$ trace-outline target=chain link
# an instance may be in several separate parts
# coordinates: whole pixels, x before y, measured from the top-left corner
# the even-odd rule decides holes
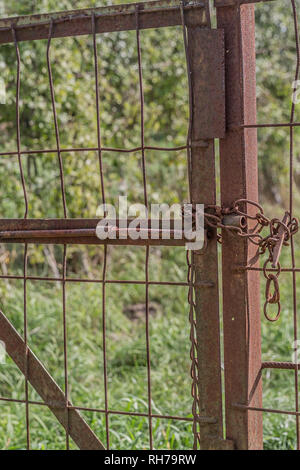
[[[282,221],[277,218],[270,219],[265,215],[262,207],[256,202],[246,199],[239,199],[233,203],[231,207],[227,208],[223,208],[216,206],[208,206],[207,210],[214,210],[214,214],[210,214],[205,213],[205,218],[206,224],[215,228],[225,230],[234,231],[238,236],[246,238],[253,244],[258,247],[258,255],[260,256],[268,252],[268,258],[264,264],[263,271],[266,281],[264,313],[267,320],[273,322],[279,319],[281,309],[279,284],[278,279],[281,271],[281,267],[278,260],[274,266],[275,253],[274,249],[281,241],[284,246],[289,245],[289,240],[297,233],[299,224],[297,218],[292,218],[290,213],[286,212]],[[223,221],[224,215],[234,214],[245,217],[245,218],[256,222],[253,228],[249,230],[238,227],[224,225]],[[241,209],[241,205],[249,205],[256,210],[255,215],[251,215]],[[269,304],[277,304],[277,311],[275,316],[270,316],[268,309]],[[276,273],[268,272],[268,266],[269,262],[277,270]],[[265,228],[269,228],[269,232],[265,237],[261,233]],[[221,234],[217,238],[221,242]],[[273,293],[270,292],[273,288]]]
[[[207,229],[211,228],[217,230],[225,230],[247,239],[258,248],[257,255],[261,256],[268,252],[268,257],[264,263],[263,268],[263,273],[266,280],[264,314],[267,320],[271,322],[275,322],[279,319],[281,311],[279,282],[279,278],[281,271],[281,266],[278,260],[274,267],[274,249],[281,240],[284,246],[289,245],[289,240],[298,232],[298,220],[294,218],[287,212],[285,213],[284,222],[276,218],[269,219],[265,214],[262,207],[256,202],[246,199],[238,199],[229,207],[223,207],[215,205],[206,205],[204,215],[204,224]],[[200,412],[200,404],[197,347],[196,322],[196,313],[194,296],[195,284],[195,272],[193,258],[195,253],[187,250],[187,264],[188,268],[187,281],[189,285],[188,298],[189,308],[190,336],[191,346],[190,350],[192,383],[191,392],[193,400],[192,410],[193,418],[194,450],[200,443],[200,431],[198,428]],[[239,216],[245,218],[245,221],[252,221],[253,228],[249,229],[248,223],[242,226],[229,225],[224,223],[225,217],[230,215]],[[253,216],[241,209],[246,205],[250,206],[256,210]],[[269,304],[276,305],[277,309],[275,315],[271,316],[268,311]],[[192,205],[193,225],[196,225],[196,208]],[[220,233],[217,233],[217,241],[222,244],[222,237]],[[269,227],[269,233],[265,236],[262,235],[262,231]],[[273,264],[273,271],[268,267],[269,263]],[[188,215],[184,210],[183,214]]]
[[[190,353],[191,365],[190,372],[192,380],[191,393],[193,400],[192,408],[193,420],[194,450],[197,450],[198,442],[200,445],[200,434],[198,428],[198,416],[200,413],[200,407],[198,387],[199,380],[198,379],[198,369],[197,346],[196,324],[195,313],[194,288],[194,279],[195,275],[193,259],[193,253],[186,251],[188,270],[187,277],[187,281],[189,285],[188,296],[188,302],[190,307],[189,311],[190,333],[190,343],[191,341]]]
[[[255,202],[247,199],[238,199],[229,207],[223,207],[215,205],[209,205],[205,206],[204,220],[206,228],[220,229],[235,233],[236,235],[247,239],[258,248],[257,256],[261,256],[268,252],[268,259],[264,262],[263,271],[266,282],[264,313],[266,319],[272,322],[278,320],[281,310],[279,284],[278,279],[281,271],[281,267],[278,260],[274,266],[275,252],[275,248],[281,241],[283,246],[287,246],[291,238],[297,233],[299,226],[297,218],[292,218],[290,213],[286,212],[282,221],[277,218],[268,218],[264,213],[262,206]],[[230,215],[240,216],[248,220],[253,221],[254,225],[250,230],[245,223],[245,227],[230,225],[224,223],[224,217]],[[268,311],[269,304],[277,304],[277,312],[275,316],[271,317]],[[255,211],[253,216],[241,208],[246,205],[251,206]],[[276,270],[275,274],[269,271],[268,264],[271,263]],[[217,238],[218,242],[222,243],[222,235],[217,232]],[[265,236],[262,235],[262,231],[269,227],[269,233]],[[196,211],[193,207],[193,215],[195,216]]]

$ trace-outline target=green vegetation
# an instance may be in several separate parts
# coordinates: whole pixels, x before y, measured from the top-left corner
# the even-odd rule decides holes
[[[150,297],[153,307],[150,321],[152,397],[153,413],[191,417],[189,338],[187,291],[185,287],[150,286]],[[112,284],[107,284],[107,345],[109,409],[147,414],[147,382],[144,301],[146,292],[143,285]],[[185,144],[188,111],[186,74],[181,29],[177,27],[158,31],[145,31],[141,34],[145,89],[145,136],[148,145],[175,146]],[[101,110],[102,144],[107,147],[134,147],[139,145],[140,116],[135,32],[108,34],[98,38]],[[102,287],[100,283],[69,282],[67,286],[67,314],[70,399],[78,406],[104,409],[102,322]],[[51,56],[62,148],[96,146],[96,121],[92,41],[90,37],[52,40]],[[257,47],[258,121],[276,122],[289,120],[291,85],[294,78],[295,56],[293,29],[290,14],[290,1],[257,5]],[[21,140],[23,149],[56,149],[50,97],[47,78],[46,51],[47,41],[21,43]],[[63,389],[64,380],[61,284],[57,282],[28,281],[28,317],[30,346]],[[280,215],[287,206],[288,156],[288,130],[263,129],[259,133],[260,190],[266,213]],[[63,155],[68,212],[70,217],[95,217],[101,198],[97,154],[80,152]],[[29,199],[29,218],[62,217],[62,210],[57,157],[54,153],[22,157]],[[151,152],[147,156],[149,202],[182,202],[187,199],[186,152]],[[133,202],[143,202],[141,154],[103,153],[107,202],[115,202],[120,193]],[[283,314],[276,324],[268,324],[262,317],[263,359],[289,361],[292,353],[293,332],[291,274],[283,273],[280,279]],[[0,152],[16,150],[15,109],[16,61],[14,45],[0,47],[0,75],[6,84],[7,104],[0,107]],[[17,156],[2,156],[0,160],[0,185],[1,217],[22,217],[25,212]],[[111,448],[141,449],[149,446],[147,418],[110,415]],[[63,449],[65,442],[64,432],[46,407],[30,405],[31,443],[34,449]],[[145,248],[110,248],[108,252],[108,279],[144,280]],[[184,249],[151,248],[150,255],[150,280],[185,281],[187,275]],[[0,449],[21,449],[26,447],[25,405],[1,403]],[[294,371],[265,371],[264,376],[264,406],[294,410]],[[103,263],[103,248],[70,246],[68,250],[68,277],[101,279]],[[153,418],[154,447],[164,449],[192,448],[191,423]],[[269,449],[295,448],[295,417],[264,414],[265,447]],[[28,275],[58,277],[62,271],[62,247],[40,247],[31,245],[29,249]],[[0,307],[19,331],[23,333],[23,283],[19,280],[0,281]],[[13,1],[6,8],[5,15],[25,14],[74,8],[74,2],[67,0]],[[0,368],[0,396],[24,399],[24,379],[8,358]],[[0,245],[0,265],[3,274],[22,275],[23,247]],[[99,436],[105,443],[105,421],[102,413],[81,412]],[[295,130],[295,190],[300,183],[299,132]],[[76,1],[76,8],[100,5],[95,1]],[[281,264],[288,266],[290,262],[289,249],[285,247]],[[130,311],[139,304],[138,318],[130,318]],[[30,400],[40,400],[30,387]],[[300,202],[296,191],[295,200],[297,214]],[[296,257],[300,258],[299,242],[297,236]]]
[[[176,288],[171,291],[165,287],[151,287],[150,292],[154,312],[151,316],[151,359],[154,414],[190,416],[191,409],[189,370],[189,329],[187,319],[186,288]],[[123,313],[125,307],[144,301],[144,286],[137,287],[111,284],[107,286],[107,346],[109,406],[113,410],[147,413],[147,379],[144,311],[141,307],[141,319],[132,320]],[[67,291],[68,343],[70,393],[72,402],[84,407],[104,409],[103,365],[101,323],[101,284],[68,283]],[[28,287],[28,313],[30,333],[29,341],[33,349],[62,388],[64,383],[61,288],[54,283],[39,283],[39,289],[33,280]],[[149,444],[147,418],[112,415],[110,419],[111,433],[111,444],[113,448],[147,448]],[[32,448],[64,448],[64,435],[52,416],[43,407],[31,406]],[[156,448],[191,448],[191,423],[153,419],[154,440]],[[25,425],[19,421],[23,415],[24,405],[1,404],[2,426],[0,436],[2,448],[23,448],[25,441]],[[1,308],[5,311],[18,330],[22,331],[23,314],[22,309],[22,283],[17,281],[1,289]],[[1,369],[1,393],[16,398],[23,397],[24,381],[14,365],[9,360]],[[142,278],[143,272],[130,263],[130,252],[126,258],[119,250],[118,259],[109,256],[110,265],[114,267],[119,261],[131,267],[126,278]],[[100,437],[105,442],[105,425],[103,414],[82,413]],[[32,389],[30,394],[31,400],[40,400]],[[172,263],[172,254],[167,252],[168,263]],[[113,271],[108,278],[115,278]]]

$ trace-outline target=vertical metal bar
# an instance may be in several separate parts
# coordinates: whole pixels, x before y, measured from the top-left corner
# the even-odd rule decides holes
[[[293,197],[294,165],[294,127],[291,125],[289,134],[290,140],[290,169],[289,180],[290,192],[289,196],[290,202],[289,207],[291,218],[293,217]],[[298,23],[297,10],[295,0],[291,0],[293,19],[295,37],[296,53],[296,61],[295,74],[294,78],[295,82],[299,79],[300,59],[300,52],[298,28]],[[296,273],[293,269],[292,275],[293,297],[293,317],[294,339],[294,343],[296,346],[298,339],[297,309]],[[295,364],[294,378],[295,382],[295,411],[299,413],[299,383],[298,374],[299,368],[298,364]],[[297,414],[296,421],[297,451],[300,449],[300,434],[299,417]],[[295,255],[295,250],[293,237],[291,237],[291,249],[292,267],[296,268]],[[290,119],[290,124],[293,124],[295,116],[295,104],[293,100],[292,101]]]
[[[106,333],[106,285],[107,263],[107,247],[105,244],[104,251],[102,278],[102,330],[103,352],[104,395],[105,405],[105,415],[106,437],[106,442],[108,451],[110,447],[109,417],[108,392],[107,362]],[[100,109],[99,84],[99,77],[98,56],[96,34],[96,20],[94,12],[92,18],[92,30],[93,40],[94,62],[95,84],[96,107],[97,125],[97,136],[98,154],[102,199],[102,202],[105,206],[106,202],[103,170],[102,148],[101,145],[101,132]]]
[[[141,122],[140,127],[140,134],[142,157],[143,188],[144,194],[144,203],[148,211],[147,179],[146,172],[146,168],[144,128],[144,101],[143,78],[141,50],[140,39],[139,16],[139,5],[137,4],[135,8],[136,32],[136,37],[138,61],[139,84],[140,98],[140,118]],[[146,320],[146,339],[147,361],[147,378],[148,400],[148,411],[149,433],[150,451],[153,447],[152,412],[152,402],[151,379],[151,366],[150,343],[149,314],[149,261],[150,247],[146,245],[145,270],[145,298]]]
[[[234,402],[248,405],[251,388],[251,406],[262,407],[262,390],[260,377],[261,357],[260,306],[259,272],[253,271],[245,271],[241,269],[256,252],[255,246],[224,231],[222,249],[223,293],[224,346],[226,423],[226,434],[228,439],[232,439],[238,449],[262,449],[262,413],[233,408]],[[239,197],[258,201],[257,154],[257,129],[242,129],[240,125],[256,122],[255,38],[254,6],[250,5],[217,7],[217,26],[225,30],[225,42],[226,58],[225,62],[227,134],[225,138],[220,140],[220,154],[221,198],[222,202],[226,207]],[[253,208],[249,206],[247,210],[252,215]]]
[[[104,186],[103,165],[102,156],[101,141],[101,137],[100,114],[100,108],[99,85],[99,78],[98,55],[97,47],[96,30],[96,20],[94,12],[92,15],[92,30],[93,40],[94,62],[95,84],[96,107],[97,123],[97,137],[98,155],[100,175],[101,184],[102,200],[103,204],[105,204],[105,190]]]
[[[29,363],[28,358],[29,354],[28,341],[28,332],[27,309],[27,276],[28,254],[28,246],[26,242],[24,245],[24,259],[23,272],[24,276],[23,283],[23,293],[24,297],[23,301],[24,315],[24,338],[25,352],[24,356],[25,360],[25,364],[24,368],[25,374],[25,398],[26,404],[25,403],[26,410],[25,408],[26,414],[26,430],[27,446],[27,450],[30,450],[30,426],[29,403],[29,388],[28,384],[29,372]]]
[[[67,218],[67,212],[63,164],[61,154],[60,135],[59,131],[57,113],[56,109],[55,96],[51,65],[50,54],[51,43],[53,32],[53,20],[50,21],[47,49],[47,64],[51,98],[55,131],[57,150],[57,152],[60,174],[61,191],[62,197],[64,218]],[[63,312],[63,333],[64,355],[64,368],[65,388],[64,392],[65,396],[66,414],[66,449],[69,450],[70,446],[69,438],[70,434],[69,409],[68,407],[69,403],[68,369],[67,331],[66,306],[66,278],[67,256],[67,245],[64,245],[63,256],[63,271],[62,290]]]
[[[195,398],[193,413],[197,413],[194,424],[194,449],[197,449],[199,439],[201,449],[215,449],[226,448],[223,439],[220,343],[217,242],[216,231],[212,230],[207,246],[202,252],[192,252],[192,272],[190,277],[196,285],[207,279],[212,282],[212,287],[204,288],[195,287],[190,300],[195,312],[192,316],[190,311],[192,349],[191,354],[192,364],[193,388],[192,393]],[[214,205],[216,201],[215,166],[215,153],[213,136],[215,132],[207,123],[215,121],[217,128],[222,119],[222,115],[218,116],[214,105],[206,108],[206,112],[202,112],[203,103],[221,103],[224,98],[224,91],[221,86],[222,82],[222,69],[218,69],[223,63],[223,32],[204,29],[197,26],[187,28],[188,35],[185,41],[192,101],[190,134],[189,143],[190,147],[191,185],[190,192],[192,204]],[[208,416],[214,418],[214,422],[209,424],[202,424],[200,428],[200,440],[198,427],[201,416]],[[220,85],[215,88],[211,83]],[[213,79],[218,76],[216,83]]]
[[[17,61],[17,73],[16,96],[16,121],[17,143],[17,147],[19,168],[21,180],[23,191],[25,206],[25,211],[24,218],[26,219],[28,215],[28,201],[25,180],[23,168],[22,164],[21,147],[20,124],[20,72],[21,64],[19,47],[14,27],[12,27],[12,33],[13,39],[15,46]]]
[[[28,254],[28,246],[26,242],[24,245],[23,274],[23,311],[24,333],[24,343],[25,351],[24,358],[25,362],[24,364],[25,386],[25,398],[26,406],[25,410],[26,422],[26,442],[27,450],[30,450],[30,426],[29,403],[29,388],[28,384],[29,370],[29,365],[28,356],[29,352],[28,343],[28,332],[27,309],[27,276]],[[20,96],[21,74],[21,63],[19,47],[15,30],[13,26],[11,27],[17,60],[17,72],[16,95],[16,122],[17,144],[18,160],[20,175],[23,191],[25,208],[24,219],[28,218],[28,202],[26,186],[23,168],[22,164],[21,147],[20,118]]]
[[[67,213],[66,200],[64,178],[63,163],[62,161],[60,143],[60,137],[58,123],[56,108],[54,87],[53,82],[52,71],[50,57],[50,53],[51,43],[53,32],[53,20],[51,20],[49,30],[48,42],[47,47],[47,61],[48,73],[50,89],[52,106],[54,123],[56,139],[57,151],[60,173],[61,188],[62,198],[63,205],[64,217],[67,218]]]
[[[103,267],[102,276],[103,280],[102,287],[102,327],[103,349],[104,376],[104,383],[105,405],[105,411],[106,433],[106,440],[107,450],[111,449],[110,448],[110,444],[109,421],[109,417],[108,394],[108,389],[107,366],[107,359],[106,336],[106,284],[107,262],[107,245],[104,245],[104,252]]]
[[[62,285],[63,307],[63,334],[64,356],[64,365],[65,393],[66,419],[66,449],[69,450],[69,437],[70,433],[69,416],[69,407],[68,409],[69,401],[69,397],[68,374],[68,360],[67,337],[67,330],[66,307],[66,280],[67,258],[67,245],[64,245],[63,256],[63,276]]]

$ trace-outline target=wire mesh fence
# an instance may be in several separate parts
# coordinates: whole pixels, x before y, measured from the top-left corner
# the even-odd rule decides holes
[[[143,419],[142,429],[144,448],[154,449],[158,421],[188,423],[192,448],[261,448],[263,444],[263,414],[295,417],[296,448],[300,449],[299,419],[297,279],[297,256],[294,237],[298,227],[295,203],[295,167],[298,161],[294,135],[300,125],[295,118],[300,63],[297,0],[285,0],[290,6],[295,48],[294,73],[289,118],[286,122],[256,123],[256,111],[254,7],[249,4],[275,5],[277,0],[215,0],[214,10],[209,8],[209,2],[154,2],[46,15],[38,17],[6,19],[0,21],[0,44],[14,44],[16,60],[16,148],[0,152],[0,158],[16,158],[23,199],[24,219],[1,219],[0,226],[2,242],[24,246],[21,274],[1,273],[0,280],[22,282],[23,310],[23,338],[15,330],[6,313],[0,313],[1,337],[8,353],[25,377],[24,397],[0,396],[0,402],[24,405],[27,449],[31,448],[31,408],[48,407],[65,430],[65,449],[73,448],[73,440],[79,448],[110,449],[116,446],[116,430],[113,419],[124,416]],[[142,277],[135,279],[131,276],[116,278],[110,276],[110,243],[124,251],[126,243],[120,237],[104,244],[100,278],[82,277],[68,271],[69,254],[74,245],[103,245],[95,234],[97,219],[75,219],[70,215],[67,176],[64,167],[64,158],[93,154],[97,156],[97,192],[99,202],[107,203],[111,186],[105,170],[105,156],[137,157],[141,199],[148,210],[153,197],[148,177],[149,165],[146,158],[152,153],[186,154],[187,190],[183,197],[192,204],[205,203],[206,243],[203,253],[187,252],[186,279],[179,280],[151,277],[151,246],[183,246],[186,240],[163,240],[162,230],[157,240],[141,239],[130,241],[131,248],[139,250]],[[142,30],[177,26],[186,69],[186,93],[188,97],[187,142],[169,141],[167,146],[148,145],[145,127],[145,89],[143,53],[141,42]],[[170,412],[158,412],[154,403],[153,356],[151,345],[151,310],[153,306],[150,292],[152,288],[176,290],[183,289],[189,314],[191,375],[192,379],[191,415],[177,415]],[[135,285],[141,289],[144,302],[145,390],[146,396],[144,412],[111,406],[108,328],[109,294],[111,285],[126,289]],[[58,65],[51,60],[54,39],[81,36],[91,37],[96,146],[65,146],[61,144],[61,128],[56,96],[55,72]],[[102,108],[98,34],[133,30],[136,61],[134,70],[137,87],[138,142],[128,147],[124,129],[124,145],[117,147],[103,145]],[[100,285],[103,407],[83,406],[71,400],[70,388],[74,388],[70,363],[69,326],[67,290],[81,283]],[[20,44],[28,40],[46,40],[46,71],[56,146],[52,148],[22,148],[22,120],[20,95],[23,77]],[[61,285],[61,330],[63,341],[62,390],[30,348],[28,303],[30,283],[37,285],[40,281]],[[257,173],[257,130],[287,130],[289,151],[289,190],[287,211],[283,219],[268,217],[258,202]],[[23,159],[49,156],[57,158],[56,167],[60,190],[60,219],[30,219],[31,202]],[[283,273],[290,274],[294,361],[262,360],[261,350],[260,313],[264,312],[270,328],[285,326],[289,319],[284,315],[287,308],[280,297]],[[263,390],[271,388],[268,372],[273,369],[293,371],[293,410],[262,405]],[[52,277],[30,273],[29,257],[39,243],[60,245],[61,267]],[[224,344],[224,378],[221,378],[219,300],[218,240],[222,246],[223,321],[221,325]],[[214,141],[220,138],[220,206],[216,205],[216,180]],[[101,441],[84,418],[86,412],[101,416]],[[290,262],[281,266],[280,257],[290,243]],[[224,50],[225,56],[226,110],[224,113]],[[31,384],[42,400],[31,398]],[[259,284],[260,274],[264,293],[260,299]],[[211,29],[211,20],[216,22],[217,30]],[[170,178],[166,178],[165,185],[171,185]],[[120,234],[120,225],[113,228]]]
[[[149,4],[146,9],[140,4],[124,7],[120,14],[116,8],[97,15],[97,9],[86,12],[75,12],[74,17],[64,18],[65,14],[52,15],[45,21],[31,22],[30,28],[19,24],[23,19],[8,20],[9,27],[1,28],[3,42],[14,42],[17,63],[16,76],[16,151],[6,151],[1,153],[1,157],[17,157],[23,193],[24,211],[24,219],[3,220],[2,233],[4,242],[20,243],[24,245],[22,275],[1,274],[1,280],[20,280],[23,284],[23,339],[16,333],[5,315],[1,313],[1,330],[5,340],[6,350],[17,364],[25,377],[25,398],[17,399],[4,396],[0,397],[1,402],[24,404],[25,408],[27,450],[31,448],[30,430],[31,426],[30,408],[34,406],[48,406],[65,429],[65,448],[70,449],[70,438],[81,448],[93,448],[100,449],[104,446],[78,412],[95,412],[105,417],[105,448],[110,449],[110,418],[116,415],[148,418],[149,449],[153,449],[153,419],[192,422],[194,418],[157,413],[152,408],[152,397],[149,313],[149,287],[156,286],[184,287],[189,288],[190,280],[180,282],[156,281],[149,280],[149,268],[150,246],[145,242],[139,243],[144,253],[144,280],[124,279],[109,279],[107,275],[108,263],[108,246],[104,244],[102,266],[102,275],[100,279],[67,277],[68,242],[88,244],[99,243],[95,236],[95,221],[78,219],[74,226],[72,219],[68,219],[68,209],[63,160],[64,154],[92,152],[97,152],[99,171],[99,191],[103,204],[106,204],[106,195],[109,190],[103,169],[103,156],[105,152],[121,154],[137,154],[141,156],[142,191],[145,205],[148,209],[146,158],[146,151],[165,152],[177,152],[187,150],[190,144],[178,146],[147,146],[145,141],[143,72],[140,33],[141,23],[143,28],[164,26],[181,25],[186,42],[185,25],[186,9],[190,19],[193,12],[189,6],[179,5]],[[119,284],[124,286],[137,285],[143,286],[145,301],[145,335],[147,379],[147,412],[110,410],[107,357],[107,287],[111,284]],[[117,30],[121,21],[121,29],[134,29],[136,34],[137,68],[139,91],[140,121],[140,145],[133,148],[116,148],[103,146],[101,132],[101,111],[97,35],[102,28],[103,21],[107,23],[108,31]],[[59,118],[56,102],[55,91],[54,67],[51,60],[51,49],[53,37],[69,35],[91,33],[93,46],[97,147],[64,148],[61,144]],[[102,332],[104,408],[75,406],[71,403],[69,389],[70,374],[68,356],[68,325],[66,292],[68,283],[96,283],[102,285]],[[54,149],[22,149],[20,92],[22,81],[19,41],[25,39],[42,39],[47,32],[46,60],[56,145]],[[63,356],[64,383],[63,393],[52,378],[44,369],[38,358],[34,357],[28,339],[28,285],[29,281],[39,281],[60,283],[62,292]],[[63,217],[67,221],[57,220],[30,220],[30,201],[24,169],[24,156],[34,155],[36,157],[55,153],[57,156]],[[32,243],[61,243],[63,248],[61,275],[54,277],[28,275],[28,249]],[[30,399],[29,383],[35,388],[43,401]],[[31,28],[36,29],[33,36],[26,37]],[[202,15],[202,5],[196,6],[196,10]]]
[[[289,27],[293,28],[294,44],[294,79],[291,85],[291,97],[290,116],[288,121],[284,122],[274,122],[266,123],[246,122],[241,126],[245,129],[271,129],[274,134],[281,128],[288,128],[289,173],[288,194],[288,213],[290,218],[297,216],[297,210],[295,206],[295,196],[294,192],[295,182],[295,169],[296,152],[294,142],[294,136],[295,130],[299,124],[295,119],[295,115],[296,103],[294,97],[297,90],[297,82],[299,75],[299,35],[297,2],[293,0],[290,2],[285,2],[285,7],[290,9],[289,23]],[[253,394],[249,396],[247,405],[236,404],[237,408],[264,412],[267,419],[266,414],[271,413],[286,415],[295,416],[296,448],[299,449],[299,388],[298,384],[299,376],[298,372],[297,353],[294,353],[294,362],[270,361],[262,362],[261,368],[254,382],[252,392],[259,384],[262,377],[264,378],[262,388],[270,388],[269,377],[264,374],[267,369],[289,370],[293,371],[294,377],[294,401],[293,410],[259,406],[254,406],[252,402]],[[272,255],[270,266],[266,260],[263,267],[252,266],[250,262],[245,268],[247,271],[254,270],[263,273],[262,281],[264,286],[269,284],[273,278],[279,279],[280,272],[288,272],[292,273],[291,285],[293,341],[294,352],[297,351],[298,337],[298,318],[297,295],[297,271],[295,253],[295,241],[292,236],[290,240],[290,262],[288,266],[281,267],[279,259],[272,262]],[[265,312],[268,307],[268,299],[272,298],[267,290],[263,295],[261,302],[265,302]],[[274,315],[271,320],[278,320],[280,313],[280,296],[278,300],[279,306],[278,310],[271,309]],[[276,5],[271,2],[269,8],[272,16],[272,7]],[[282,324],[289,321],[286,317],[282,320]],[[259,156],[260,158],[260,147],[258,147]],[[278,311],[279,315],[275,315]]]

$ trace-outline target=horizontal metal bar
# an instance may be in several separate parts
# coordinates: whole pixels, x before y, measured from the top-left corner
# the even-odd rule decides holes
[[[101,245],[124,246],[184,246],[186,242],[184,240],[168,239],[140,239],[134,240],[130,238],[124,239],[112,239],[100,240],[96,235],[92,237],[90,236],[77,236],[76,235],[66,238],[61,236],[51,237],[51,236],[39,238],[25,238],[19,237],[6,239],[2,239],[2,242],[9,243],[19,243],[57,245],[62,245],[66,244],[71,245]]]
[[[298,364],[293,363],[289,362],[277,362],[271,361],[273,362],[263,362],[261,368],[264,369],[270,369],[289,370],[300,370],[300,365]]]
[[[46,39],[49,33],[49,24],[53,19],[54,23],[53,38],[92,34],[92,26],[91,17],[95,13],[95,23],[96,33],[132,30],[136,29],[136,20],[135,16],[136,8],[136,4],[125,4],[89,9],[85,9],[19,17],[6,18],[0,20],[0,44],[9,43],[13,42],[11,28],[12,24],[16,29],[18,41]],[[174,26],[182,24],[179,2],[174,0],[160,0],[158,1],[148,2],[139,4],[139,29],[143,29]],[[186,13],[185,17],[187,25],[194,25],[207,26],[208,22],[207,13],[203,2],[192,2],[184,6]]]
[[[107,413],[113,415],[137,416],[140,417],[149,417],[149,413],[143,413],[126,411],[116,410],[109,410],[101,409],[93,407],[89,407],[70,405],[66,408],[73,410],[83,411],[87,411],[99,413]],[[180,421],[193,422],[193,418],[171,415],[155,414],[151,414],[151,418],[162,419],[167,419],[171,420]],[[6,397],[0,397],[0,401],[11,403],[26,404],[26,400],[10,398]],[[201,423],[213,424],[216,422],[216,418],[204,416],[199,416],[197,420]],[[48,403],[37,401],[28,400],[28,405],[49,406],[53,406],[53,403]],[[65,408],[65,404],[61,403],[61,407]]]
[[[145,236],[145,238],[140,238],[134,241],[130,236],[135,230],[130,227],[131,218],[122,223],[122,220],[107,220],[108,232],[111,237],[104,240],[99,239],[96,234],[96,227],[101,219],[0,219],[0,241],[7,243],[17,243],[70,244],[91,244],[131,245],[146,246],[152,245],[171,246],[183,246],[190,241],[186,238],[183,230],[176,230],[174,220],[170,220],[170,230],[162,226],[163,221],[158,219],[157,223],[158,229],[145,229],[141,228],[136,230]],[[145,221],[149,227],[153,227],[154,220],[150,220]]]
[[[103,152],[126,153],[133,153],[138,152],[143,150],[160,151],[166,151],[173,152],[177,151],[186,150],[188,146],[184,145],[185,146],[173,147],[167,147],[149,146],[130,148],[126,149],[122,148],[106,147],[97,148],[99,147],[70,148],[63,148],[59,150],[61,154],[65,153],[82,152],[96,152],[100,151]],[[0,152],[0,156],[8,156],[27,155],[52,154],[57,154],[57,149],[38,149],[34,150],[28,150],[14,151]]]
[[[295,416],[300,416],[300,412],[276,409],[268,408],[256,407],[235,403],[233,403],[231,407],[247,411],[253,411],[264,412],[268,413],[281,414]]]
[[[298,127],[300,126],[300,122],[282,122],[280,123],[260,123],[238,124],[234,124],[236,123],[228,124],[227,127],[228,131],[235,131],[239,132],[243,129],[253,129],[274,128],[291,128]]]
[[[258,271],[263,272],[265,268],[261,267],[246,266],[245,267],[241,267],[237,268],[240,270],[247,271]],[[288,273],[293,272],[300,272],[300,268],[294,267],[282,267],[280,272],[282,273],[284,272]],[[276,268],[269,268],[265,270],[268,272],[276,272],[279,270]]]
[[[191,286],[195,288],[206,287],[214,287],[215,284],[211,281],[207,280],[199,281],[196,283],[181,282],[171,281],[156,281],[134,280],[110,279],[106,279],[104,284],[121,284],[140,285],[159,286],[182,287],[189,287]],[[97,283],[102,284],[104,281],[101,279],[77,278],[68,278],[53,277],[26,276],[26,281],[39,281],[50,282],[83,283]],[[15,275],[0,275],[0,279],[13,280],[23,280],[25,276]]]
[[[157,281],[135,280],[109,279],[105,279],[105,284],[124,284],[139,285],[160,286],[187,287],[191,286],[195,288],[206,287],[214,287],[215,284],[211,281],[207,280],[198,281],[197,283],[179,282],[173,281]],[[77,278],[46,277],[32,276],[26,276],[26,281],[38,281],[51,282],[90,283],[98,283],[102,284],[104,281],[101,279]],[[0,275],[0,279],[13,280],[23,280],[25,276],[17,275]]]
[[[134,240],[130,238],[130,233],[136,230],[128,228],[121,229],[113,226],[108,228],[108,234],[115,234],[116,238],[109,238],[102,240],[97,237],[95,229],[81,229],[59,230],[52,230],[0,231],[0,240],[7,242],[15,242],[19,240],[23,242],[28,240],[33,241],[36,243],[44,243],[45,241],[54,240],[57,242],[59,240],[63,243],[106,244],[115,244],[115,243],[128,245],[146,245],[157,244],[158,241],[161,246],[165,243],[168,245],[184,245],[186,241],[184,238],[184,234],[182,231],[166,230],[150,230],[136,229],[139,233],[147,235],[147,238]],[[168,235],[169,239],[164,239],[162,235]],[[118,238],[122,235],[127,236],[124,239]],[[154,235],[158,236],[154,239]],[[175,237],[177,235],[177,240]]]
[[[249,129],[254,128],[252,129],[267,128],[272,128],[287,127],[289,128],[294,127],[298,127],[300,126],[300,122],[295,122],[291,123],[272,123],[252,124],[247,124],[239,126],[237,127],[242,128]]]
[[[214,6],[217,7],[231,6],[238,5],[252,4],[265,2],[276,1],[274,0],[214,0]]]

